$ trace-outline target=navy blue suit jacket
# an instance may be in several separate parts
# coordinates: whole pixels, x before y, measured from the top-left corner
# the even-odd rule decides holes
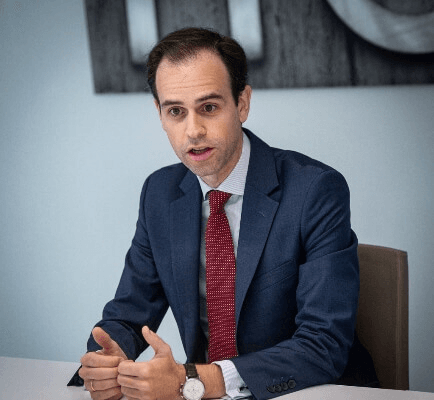
[[[357,250],[357,239],[350,226],[349,190],[342,175],[328,166],[295,152],[271,148],[246,129],[251,142],[251,152],[243,202],[236,268],[236,319],[238,356],[232,360],[253,395],[259,399],[267,399],[310,386],[334,381],[343,373],[353,339],[358,299],[359,282]],[[176,320],[184,348],[189,362],[203,362],[207,343],[199,324],[199,287],[198,283],[201,231],[201,190],[196,176],[181,163],[156,171],[146,181],[142,190],[137,227],[115,298],[105,306],[103,320],[96,324],[106,330],[130,358],[135,359],[147,346],[141,335],[141,326],[146,325],[156,331],[169,305]],[[95,350],[97,346],[91,337],[88,343],[88,350]]]

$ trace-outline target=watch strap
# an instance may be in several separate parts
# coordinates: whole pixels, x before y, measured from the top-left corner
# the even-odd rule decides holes
[[[196,365],[192,363],[183,364],[186,371],[187,379],[194,378],[199,378],[198,371],[197,373]]]

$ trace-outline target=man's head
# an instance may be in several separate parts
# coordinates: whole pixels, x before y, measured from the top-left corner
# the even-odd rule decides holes
[[[177,46],[177,57],[166,52],[159,59],[156,69],[151,72],[154,89],[155,102],[163,127],[178,158],[194,173],[199,176],[211,187],[217,187],[230,173],[237,163],[242,151],[243,136],[242,125],[246,120],[249,112],[251,89],[243,80],[242,84],[234,80],[228,67],[214,47],[195,45],[191,48],[178,41]],[[182,36],[191,31],[195,37],[196,29],[182,31]],[[232,82],[235,82],[235,90]],[[212,36],[217,35],[211,32]]]
[[[148,83],[155,99],[159,102],[158,89],[156,86],[156,76],[157,70],[164,57],[173,63],[181,63],[193,57],[202,50],[208,50],[216,53],[225,65],[229,74],[232,93],[235,103],[238,104],[238,98],[240,94],[244,89],[247,83],[247,62],[244,50],[236,41],[229,37],[223,36],[216,32],[201,28],[186,28],[171,33],[161,40],[153,49],[149,55],[147,64],[148,74]]]

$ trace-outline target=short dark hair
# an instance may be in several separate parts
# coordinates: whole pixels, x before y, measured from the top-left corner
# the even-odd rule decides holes
[[[158,67],[165,56],[170,62],[177,63],[193,57],[201,50],[209,50],[214,52],[219,55],[226,67],[230,77],[231,89],[235,104],[238,105],[238,100],[239,96],[244,89],[247,83],[247,62],[245,53],[242,47],[233,39],[208,29],[200,28],[186,28],[172,32],[162,39],[152,50],[149,55],[147,63],[148,83],[155,98],[159,104],[158,94],[156,86],[156,75]]]

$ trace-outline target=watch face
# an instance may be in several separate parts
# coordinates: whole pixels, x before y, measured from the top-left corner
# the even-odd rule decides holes
[[[182,393],[184,397],[188,400],[200,400],[203,396],[205,392],[205,388],[203,383],[198,379],[194,378],[191,378],[186,381],[183,387]]]

